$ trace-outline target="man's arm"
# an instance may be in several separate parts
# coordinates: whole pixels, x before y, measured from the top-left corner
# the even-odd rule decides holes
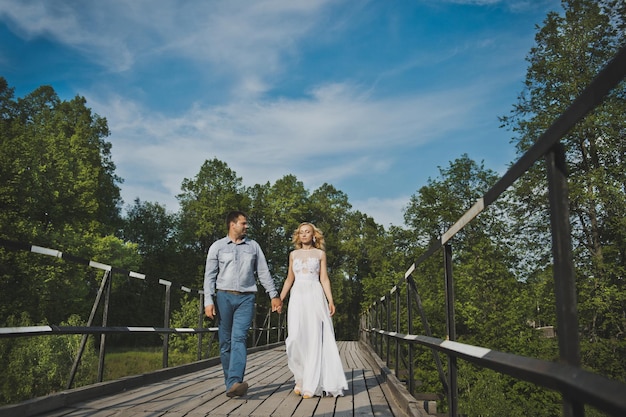
[[[275,284],[273,278],[270,273],[265,256],[263,252],[258,244],[256,244],[257,257],[256,266],[256,271],[260,282],[267,292],[271,298],[278,298],[278,292],[275,287]]]
[[[214,243],[209,249],[207,256],[205,265],[204,282],[203,286],[204,292],[204,303],[205,307],[213,305],[213,297],[215,294],[215,287],[219,266],[218,253],[219,251]]]
[[[282,300],[278,296],[274,281],[270,273],[264,253],[258,244],[256,244],[257,252],[257,262],[256,269],[259,280],[271,299],[272,312],[282,312]]]
[[[216,315],[216,309],[213,300],[213,296],[215,293],[215,284],[216,282],[219,264],[218,257],[218,251],[214,243],[209,249],[206,260],[205,269],[203,289],[204,289],[204,296],[205,314],[209,319],[214,319]]]

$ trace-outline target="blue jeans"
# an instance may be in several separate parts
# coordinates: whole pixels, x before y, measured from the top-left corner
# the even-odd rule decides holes
[[[239,295],[217,290],[216,298],[216,303],[219,320],[218,330],[220,349],[220,355],[227,391],[235,383],[243,381],[247,359],[247,334],[252,322],[255,304],[255,294],[251,293]]]

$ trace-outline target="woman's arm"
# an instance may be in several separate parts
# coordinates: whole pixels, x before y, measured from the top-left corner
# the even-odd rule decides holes
[[[294,282],[295,276],[293,270],[292,263],[293,265],[293,252],[291,252],[289,256],[289,262],[288,273],[283,285],[283,287],[280,296],[281,301],[284,301],[292,286]]]
[[[330,314],[332,317],[335,313],[335,307],[332,295],[330,280],[328,276],[327,269],[327,264],[326,253],[322,252],[320,263],[320,282],[322,286],[329,305]]]

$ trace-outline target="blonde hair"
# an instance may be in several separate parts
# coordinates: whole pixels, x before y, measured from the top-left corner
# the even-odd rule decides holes
[[[294,232],[292,238],[292,242],[297,250],[302,248],[302,243],[300,240],[299,233],[300,229],[304,226],[310,226],[313,231],[313,246],[318,249],[325,250],[325,243],[324,236],[321,230],[319,229],[313,224],[309,222],[302,222]]]

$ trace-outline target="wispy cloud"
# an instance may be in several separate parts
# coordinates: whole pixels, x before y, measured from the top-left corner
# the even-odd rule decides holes
[[[352,204],[361,212],[375,219],[377,223],[385,227],[392,225],[398,226],[402,225],[402,217],[397,214],[402,213],[408,204],[410,196],[408,195],[404,195],[398,197],[389,199],[371,198],[363,200],[352,201]]]
[[[205,160],[215,157],[228,163],[248,185],[273,181],[287,174],[294,174],[309,187],[316,187],[325,182],[334,183],[366,171],[378,170],[383,172],[394,162],[385,160],[381,153],[387,149],[413,147],[439,139],[452,131],[463,129],[472,124],[472,113],[478,104],[473,89],[378,99],[367,96],[354,86],[333,84],[316,88],[306,98],[233,103],[212,107],[195,107],[177,118],[156,113],[120,96],[111,96],[104,101],[99,97],[90,97],[89,101],[98,114],[106,114],[112,134],[114,158],[122,169],[121,176],[126,178],[127,200],[133,183],[157,182],[162,193],[158,201],[166,201],[172,209],[183,178],[192,178]],[[339,157],[343,162],[339,165],[333,164]],[[317,161],[311,170],[311,160]]]
[[[298,40],[309,33],[325,15],[329,6],[339,4],[328,0],[304,1],[281,0],[176,2],[148,0],[91,2],[87,8],[80,2],[67,1],[39,2],[9,0],[0,4],[0,15],[8,16],[15,32],[25,39],[47,37],[76,50],[112,73],[131,70],[139,61],[149,61],[165,55],[176,56],[197,64],[211,65],[211,71],[238,76],[239,82],[235,89],[241,95],[246,93],[257,94],[267,90],[265,78],[282,70],[281,60],[285,55],[297,54],[295,46]]]
[[[556,3],[552,0],[439,0],[440,3],[448,3],[475,6],[492,6],[497,5],[505,7],[513,11],[517,11],[519,12],[534,8],[543,8],[547,4]],[[421,0],[427,2],[430,0]]]

